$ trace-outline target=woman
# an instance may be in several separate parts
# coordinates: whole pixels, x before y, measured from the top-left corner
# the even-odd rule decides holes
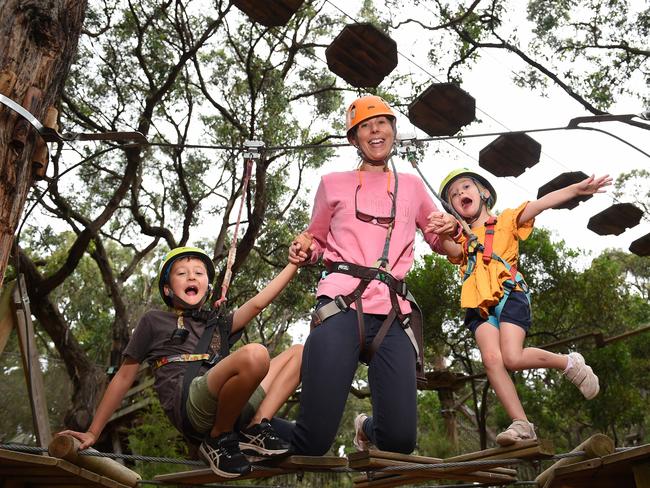
[[[314,264],[322,255],[327,271],[319,283],[317,291],[318,303],[311,332],[304,346],[299,416],[293,432],[292,445],[294,452],[309,455],[323,455],[330,447],[336,434],[359,360],[368,364],[368,377],[372,398],[373,416],[359,415],[355,421],[355,446],[364,450],[372,443],[382,450],[409,453],[414,449],[416,438],[416,362],[421,364],[422,348],[410,326],[411,301],[402,280],[413,263],[413,249],[416,227],[433,229],[423,237],[435,252],[444,253],[451,240],[447,236],[457,232],[457,223],[452,217],[438,211],[420,179],[412,174],[395,174],[387,167],[396,134],[396,118],[390,106],[379,96],[364,96],[353,102],[347,110],[346,124],[348,141],[357,148],[361,161],[356,170],[328,174],[322,177],[315,199],[312,217],[308,231],[313,237],[312,245],[305,253],[296,242],[290,246],[289,261],[298,264],[307,259]]]

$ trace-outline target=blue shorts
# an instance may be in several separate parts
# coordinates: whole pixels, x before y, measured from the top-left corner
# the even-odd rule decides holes
[[[520,326],[527,333],[531,325],[531,313],[530,304],[524,292],[520,291],[511,291],[501,312],[500,322],[508,322]],[[481,317],[478,309],[467,309],[464,324],[471,332],[475,334],[477,327],[488,320]],[[494,314],[494,307],[489,307],[489,312]]]

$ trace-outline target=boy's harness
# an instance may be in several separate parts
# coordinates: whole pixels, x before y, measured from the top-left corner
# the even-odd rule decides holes
[[[223,317],[221,308],[206,310],[188,310],[182,314],[191,317],[196,320],[206,322],[205,328],[193,353],[173,355],[162,357],[153,362],[152,367],[155,369],[174,362],[189,362],[183,376],[181,403],[181,415],[183,426],[183,434],[191,440],[200,443],[204,436],[196,431],[189,420],[187,414],[186,405],[191,382],[198,374],[202,366],[212,367],[229,354],[228,342],[229,330],[222,326],[226,323]],[[219,333],[221,337],[221,350],[208,354],[210,344],[215,333]]]
[[[465,249],[468,256],[468,263],[463,278],[463,282],[467,280],[474,270],[476,263],[478,250],[483,253],[482,260],[485,265],[489,265],[492,259],[497,260],[502,263],[510,274],[510,278],[503,283],[504,292],[503,296],[499,302],[494,308],[494,313],[488,316],[488,322],[493,326],[498,327],[502,310],[511,292],[518,286],[525,293],[530,305],[530,291],[527,284],[524,279],[523,275],[518,271],[516,266],[512,266],[505,260],[497,254],[493,252],[493,242],[497,218],[491,215],[485,223],[486,230],[484,244],[480,243],[476,235],[472,234],[469,239],[465,244]]]
[[[424,375],[422,314],[414,298],[408,289],[405,281],[397,279],[384,269],[376,267],[368,267],[346,262],[334,262],[326,264],[327,271],[323,274],[338,273],[345,274],[360,279],[359,285],[348,295],[339,295],[312,313],[312,327],[317,326],[330,317],[338,313],[347,311],[354,302],[356,306],[360,346],[360,359],[368,364],[380,346],[392,323],[397,319],[414,347],[416,354],[416,373],[418,382],[426,382]],[[391,309],[372,342],[366,349],[365,345],[365,329],[361,296],[372,280],[380,281],[388,287],[391,304]],[[409,301],[412,307],[412,313],[403,315],[399,306],[398,296]]]

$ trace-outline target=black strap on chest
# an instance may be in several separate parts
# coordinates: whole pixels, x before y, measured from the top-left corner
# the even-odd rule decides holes
[[[359,283],[353,291],[346,295],[337,295],[333,301],[321,307],[312,314],[312,327],[318,325],[328,318],[342,311],[347,311],[352,303],[356,305],[358,329],[360,344],[360,359],[365,363],[369,363],[375,353],[379,348],[392,323],[397,319],[412,343],[416,353],[416,374],[418,382],[421,386],[425,382],[423,356],[423,335],[421,311],[414,298],[409,292],[405,281],[397,279],[382,268],[368,267],[346,262],[334,262],[327,265],[327,273],[341,273],[360,279]],[[365,329],[361,296],[372,280],[379,280],[388,287],[391,304],[391,309],[369,347],[365,347]],[[412,314],[402,314],[399,304],[398,296],[411,302]]]
[[[221,351],[213,351],[212,357],[205,361],[195,361],[188,364],[183,377],[181,401],[181,416],[184,430],[183,434],[191,440],[199,443],[203,440],[203,435],[197,432],[193,427],[187,415],[186,404],[189,392],[189,388],[192,381],[198,374],[201,367],[207,364],[210,367],[214,366],[223,356],[223,334]],[[219,309],[214,309],[209,311],[188,311],[187,315],[197,320],[206,322],[206,325],[197,345],[194,352],[196,354],[203,354],[208,352],[214,333],[221,333],[223,317]]]

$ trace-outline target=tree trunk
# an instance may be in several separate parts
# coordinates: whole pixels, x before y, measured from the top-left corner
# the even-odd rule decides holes
[[[0,4],[0,82],[0,88],[5,96],[26,107],[39,120],[44,120],[47,109],[57,103],[76,49],[87,5],[87,0],[51,0],[47,2],[36,0],[3,0]],[[14,236],[32,180],[32,156],[37,143],[42,143],[34,130],[7,108],[1,108],[0,113],[0,285],[3,280]]]

